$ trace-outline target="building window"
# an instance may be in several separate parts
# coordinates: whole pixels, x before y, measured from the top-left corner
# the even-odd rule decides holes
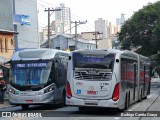
[[[2,47],[2,38],[0,38],[0,49],[1,53],[3,48]]]
[[[5,37],[5,52],[8,52],[8,41]]]
[[[11,45],[14,45],[14,42],[12,38],[11,41]]]

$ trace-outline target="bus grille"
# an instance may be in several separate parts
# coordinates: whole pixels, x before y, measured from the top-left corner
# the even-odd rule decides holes
[[[91,73],[88,71],[75,71],[74,76],[75,79],[80,80],[98,80],[102,81],[111,80],[111,78],[112,72],[99,72]]]

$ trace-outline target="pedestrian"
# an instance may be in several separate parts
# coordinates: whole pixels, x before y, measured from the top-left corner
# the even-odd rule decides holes
[[[6,87],[5,81],[4,80],[0,80],[0,103],[4,103],[4,91]]]

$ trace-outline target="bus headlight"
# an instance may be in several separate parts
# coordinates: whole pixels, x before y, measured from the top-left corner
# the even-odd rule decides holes
[[[52,85],[50,86],[44,90],[44,94],[50,92],[54,90],[54,85]]]

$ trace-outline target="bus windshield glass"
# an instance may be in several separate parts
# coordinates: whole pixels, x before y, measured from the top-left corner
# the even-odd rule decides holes
[[[85,54],[77,53],[73,53],[73,57],[74,69],[77,68],[90,68],[103,69],[107,69],[111,71],[113,71],[113,67],[115,58],[115,54],[112,53],[104,55],[99,55]]]
[[[51,61],[43,61],[39,62],[39,61],[37,62],[34,61],[30,62],[13,62],[12,64],[12,68],[10,74],[10,82],[14,84],[21,85],[36,85],[43,84],[47,83],[51,69],[52,63]]]

